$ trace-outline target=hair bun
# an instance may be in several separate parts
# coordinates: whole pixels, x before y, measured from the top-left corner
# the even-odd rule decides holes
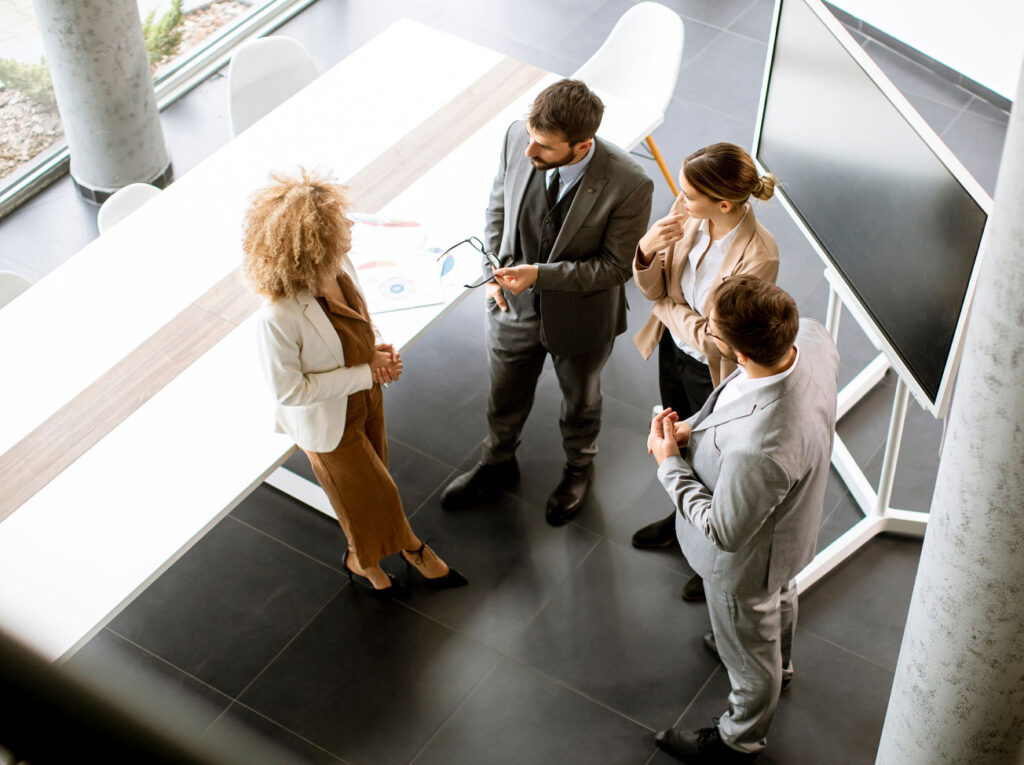
[[[751,194],[756,198],[762,200],[768,200],[773,196],[776,184],[775,176],[769,173],[760,177],[757,182]]]

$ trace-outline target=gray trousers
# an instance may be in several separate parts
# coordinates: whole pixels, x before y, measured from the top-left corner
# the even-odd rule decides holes
[[[746,752],[758,752],[766,746],[766,736],[778,702],[783,676],[792,676],[791,650],[797,615],[797,592],[794,580],[779,591],[760,597],[742,597],[714,588],[709,581],[705,581],[705,593],[719,655],[728,673],[731,686],[727,711],[719,718],[718,726],[721,739],[732,748]]]
[[[533,404],[536,386],[548,352],[541,340],[540,317],[518,318],[511,325],[510,316],[496,316],[497,308],[488,307],[487,338],[490,375],[490,391],[488,403],[488,435],[484,443],[482,460],[486,465],[502,462],[513,458],[520,441],[520,435]],[[567,463],[577,467],[591,463],[596,453],[602,413],[601,372],[612,350],[612,342],[595,349],[574,355],[550,355],[563,397],[559,421]]]

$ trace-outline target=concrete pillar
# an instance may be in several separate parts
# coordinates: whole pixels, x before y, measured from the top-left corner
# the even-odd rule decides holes
[[[163,187],[170,178],[171,166],[160,123],[136,0],[33,0],[71,158],[71,175],[81,196],[99,203],[119,188],[139,181]]]
[[[880,765],[1017,764],[1024,762],[1024,79],[1022,75],[1008,130],[982,264],[937,479],[926,536],[877,758]]]

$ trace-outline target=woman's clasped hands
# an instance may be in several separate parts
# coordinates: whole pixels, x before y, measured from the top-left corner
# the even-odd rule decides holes
[[[384,385],[397,381],[403,369],[403,364],[397,350],[390,344],[380,344],[375,347],[370,363],[373,382]]]

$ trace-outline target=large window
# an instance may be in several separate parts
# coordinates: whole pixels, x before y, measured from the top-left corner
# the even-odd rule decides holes
[[[67,169],[67,149],[31,0],[0,0],[0,217]],[[158,98],[161,108],[181,95],[226,61],[232,46],[247,37],[266,33],[313,0],[137,0]]]

